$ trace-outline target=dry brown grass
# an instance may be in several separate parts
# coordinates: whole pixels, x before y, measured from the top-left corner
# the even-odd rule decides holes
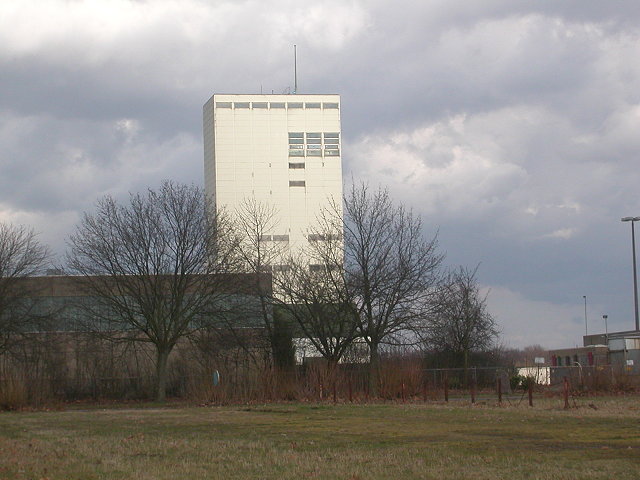
[[[10,413],[0,413],[0,479],[177,479],[240,479],[253,478],[276,479],[347,479],[432,478],[441,480],[462,478],[497,479],[635,479],[640,468],[640,397],[602,398],[575,401],[575,408],[565,411],[557,398],[538,401],[534,407],[459,403],[451,404],[323,405],[307,404],[261,405],[234,407],[103,409]]]

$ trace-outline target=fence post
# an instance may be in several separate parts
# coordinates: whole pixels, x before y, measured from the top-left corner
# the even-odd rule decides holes
[[[336,404],[337,402],[337,390],[335,377],[333,383],[332,389],[333,387],[333,403]]]
[[[406,400],[405,389],[405,383],[406,382],[402,381],[401,386],[401,396],[403,404]]]
[[[423,397],[425,404],[427,401],[427,387],[426,378],[425,381],[423,383]]]
[[[497,387],[498,401],[500,405],[502,402],[502,384],[501,379],[499,376],[497,379]]]
[[[569,398],[568,400],[569,394],[569,383],[568,379],[565,375],[563,378],[563,391],[564,405],[564,409],[569,409]]]
[[[528,394],[529,406],[532,407],[533,407],[533,382],[531,378],[529,378],[527,383],[528,385]]]
[[[349,402],[352,403],[353,403],[353,399],[352,382],[352,377],[350,374],[348,377],[348,386]]]
[[[448,373],[446,370],[443,375],[444,389],[445,402],[448,402],[449,400],[449,395],[448,386],[449,388],[448,381]]]
[[[472,378],[471,383],[471,403],[474,404],[476,400],[476,382],[475,378]]]

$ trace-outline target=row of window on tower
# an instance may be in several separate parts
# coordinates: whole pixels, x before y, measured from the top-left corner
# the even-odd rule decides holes
[[[336,102],[216,102],[216,108],[235,109],[314,109],[339,109],[339,104]]]
[[[295,157],[314,156],[319,157],[326,156],[324,157],[340,156],[339,143],[339,133],[333,132],[324,133],[314,132],[305,133],[303,132],[289,132],[289,157]]]
[[[307,238],[309,242],[328,241],[342,241],[342,234],[308,234]],[[263,234],[258,237],[259,242],[289,242],[290,238],[289,234],[276,234],[272,235],[268,234]]]
[[[263,272],[269,273],[274,272],[288,272],[291,270],[291,266],[288,264],[275,264],[271,265],[264,265],[261,267]],[[338,267],[335,265],[309,264],[308,267],[310,272],[335,271]]]

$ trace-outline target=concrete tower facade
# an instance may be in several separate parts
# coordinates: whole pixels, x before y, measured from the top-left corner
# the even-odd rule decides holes
[[[216,94],[203,106],[205,190],[217,204],[233,212],[245,199],[254,198],[257,202],[274,207],[278,214],[278,224],[267,240],[287,243],[291,252],[304,247],[309,240],[309,230],[313,225],[319,212],[333,200],[340,206],[342,197],[342,181],[340,103],[340,95],[264,95]]]

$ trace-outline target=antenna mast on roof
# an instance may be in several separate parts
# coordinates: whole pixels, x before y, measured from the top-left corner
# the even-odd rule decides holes
[[[298,45],[294,44],[294,89],[293,94],[297,94],[297,46]]]

